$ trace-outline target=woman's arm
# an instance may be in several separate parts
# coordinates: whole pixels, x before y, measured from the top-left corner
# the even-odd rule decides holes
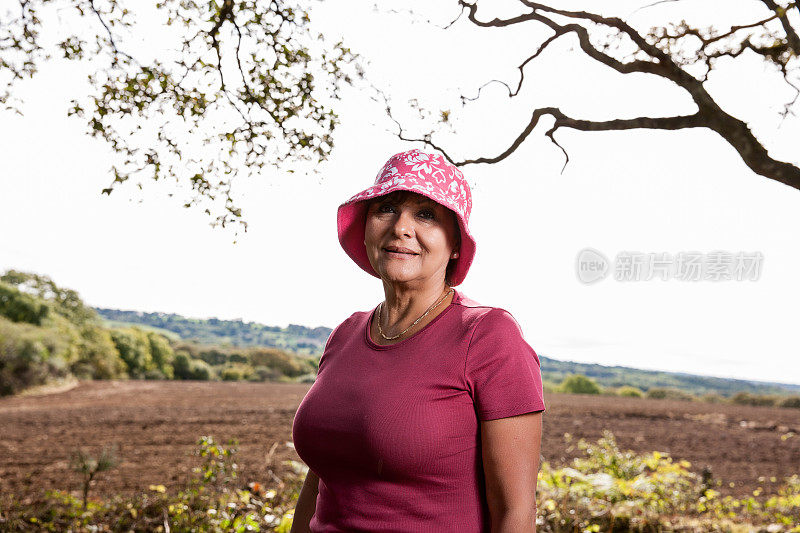
[[[309,523],[316,509],[316,500],[318,493],[318,487],[319,479],[317,475],[309,469],[298,499],[291,528],[290,533],[310,533]]]
[[[542,411],[505,418],[481,422],[482,455],[486,482],[487,501],[490,511],[492,533],[536,533],[536,491],[542,431]]]

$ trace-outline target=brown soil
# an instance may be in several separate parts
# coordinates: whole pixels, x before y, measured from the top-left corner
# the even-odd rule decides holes
[[[212,435],[218,443],[234,438],[239,440],[237,459],[242,487],[250,481],[268,482],[268,453],[277,442],[271,465],[279,476],[289,468],[281,461],[299,458],[289,445],[293,415],[310,385],[254,383],[155,381],[86,381],[67,391],[0,399],[0,493],[28,497],[55,487],[79,495],[80,479],[68,469],[70,452],[78,446],[96,452],[105,444],[118,443],[122,463],[114,470],[99,474],[91,495],[129,494],[147,490],[150,484],[163,484],[172,492],[184,487],[199,459],[193,455],[200,435]],[[595,442],[606,428],[613,432],[621,448],[642,452],[657,450],[690,461],[696,473],[708,466],[715,478],[724,480],[723,493],[744,496],[763,485],[766,493],[775,491],[782,477],[800,473],[800,410],[694,402],[578,395],[548,394],[541,454],[554,465],[562,465],[581,453],[575,444],[581,436]],[[572,445],[565,442],[564,433],[573,435]]]

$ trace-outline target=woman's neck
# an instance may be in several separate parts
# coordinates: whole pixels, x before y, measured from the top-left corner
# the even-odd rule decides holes
[[[422,288],[400,288],[385,284],[385,301],[381,304],[380,313],[376,313],[373,327],[380,344],[389,344],[402,341],[423,327],[445,309],[452,301],[454,294],[450,294],[450,287],[443,283]],[[408,328],[410,329],[399,338],[390,341],[382,337],[377,327],[378,317],[384,335],[391,337],[396,335]],[[410,328],[413,322],[425,315],[417,324]]]

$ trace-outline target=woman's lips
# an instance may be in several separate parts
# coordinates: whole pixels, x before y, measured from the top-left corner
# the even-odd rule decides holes
[[[415,257],[420,254],[401,252],[386,249],[382,250],[390,257],[394,258],[403,259],[410,259]]]

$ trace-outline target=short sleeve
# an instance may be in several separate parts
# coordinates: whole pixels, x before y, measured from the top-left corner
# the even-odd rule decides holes
[[[330,351],[337,341],[336,337],[337,333],[340,329],[346,329],[351,322],[356,313],[353,313],[350,317],[339,324],[332,330],[325,343],[322,355],[320,356],[317,374],[322,371],[324,365],[327,360]]]
[[[326,361],[330,346],[336,332],[339,330],[343,323],[339,323],[331,332],[331,333],[326,340],[322,355],[320,357],[318,364],[317,374],[322,371],[322,369]]]
[[[543,390],[539,358],[533,349],[524,339],[519,325],[510,313],[500,308],[494,308],[483,316],[475,328],[467,353],[465,369],[465,378],[473,399],[478,418],[482,420],[490,420],[546,410]]]

